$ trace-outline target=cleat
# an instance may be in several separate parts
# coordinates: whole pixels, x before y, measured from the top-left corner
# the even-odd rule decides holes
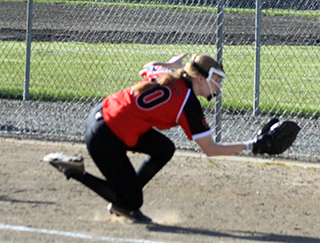
[[[120,216],[122,216],[127,218],[131,220],[135,223],[151,223],[152,221],[152,219],[143,214],[140,210],[130,211],[126,210],[114,205],[111,203],[109,203],[108,206],[108,212],[109,210],[110,214],[114,214],[119,217]]]
[[[46,162],[50,164],[61,172],[66,175],[67,179],[70,179],[71,175],[75,173],[79,173],[83,174],[85,172],[84,168],[83,157],[79,155],[69,156],[65,155],[61,153],[52,153],[47,155],[43,158],[44,163],[45,162]]]

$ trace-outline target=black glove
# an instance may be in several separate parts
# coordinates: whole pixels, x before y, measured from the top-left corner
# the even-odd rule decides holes
[[[252,152],[256,154],[262,154],[266,153],[270,155],[278,154],[282,153],[290,147],[295,140],[301,128],[295,122],[289,121],[280,121],[276,118],[273,118],[266,124],[263,127],[258,133],[257,139],[253,144]]]

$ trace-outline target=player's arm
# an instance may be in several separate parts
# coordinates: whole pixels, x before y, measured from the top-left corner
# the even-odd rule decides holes
[[[238,153],[244,150],[250,148],[245,143],[223,144],[216,144],[213,140],[211,135],[207,135],[207,136],[202,137],[195,140],[202,150],[207,156],[212,156],[229,155],[233,155]]]
[[[190,94],[185,105],[182,113],[179,119],[179,123],[184,130],[189,139],[196,141],[204,153],[208,156],[231,155],[236,154],[246,149],[250,149],[250,145],[253,143],[248,142],[229,144],[216,144],[213,140],[212,135],[212,131],[207,123],[202,110],[201,105],[199,101],[193,92],[190,92]]]
[[[211,135],[200,137],[195,140],[198,144],[204,153],[208,156],[231,155],[236,154],[244,150],[251,150],[255,154],[263,154],[265,153],[271,155],[283,153],[286,150],[292,145],[296,138],[301,128],[299,127],[297,123],[290,121],[280,121],[277,119],[271,119],[268,123],[264,125],[262,129],[260,130],[256,139],[248,141],[242,143],[228,144],[218,144],[214,143]]]

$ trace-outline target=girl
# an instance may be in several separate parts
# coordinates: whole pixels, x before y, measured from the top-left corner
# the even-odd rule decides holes
[[[171,59],[167,62],[153,62],[146,64],[140,74],[145,77],[142,81],[126,89],[106,97],[103,102],[96,106],[88,118],[85,135],[85,142],[90,155],[106,179],[100,179],[84,171],[82,156],[66,156],[62,154],[50,154],[44,159],[67,176],[75,179],[82,183],[110,202],[108,207],[111,213],[125,216],[139,222],[150,222],[151,219],[142,214],[139,209],[143,203],[143,196],[142,189],[171,158],[176,150],[172,141],[157,129],[167,129],[179,125],[183,128],[188,138],[196,141],[202,150],[207,156],[232,155],[246,149],[252,149],[252,142],[248,142],[233,144],[215,144],[212,138],[212,132],[207,124],[199,101],[196,96],[202,96],[210,99],[217,91],[221,90],[221,79],[226,77],[222,67],[212,57],[205,55],[194,55],[189,62],[183,65],[182,60],[189,54],[182,54]],[[127,156],[127,151],[141,152],[147,154],[146,158],[136,172]]]

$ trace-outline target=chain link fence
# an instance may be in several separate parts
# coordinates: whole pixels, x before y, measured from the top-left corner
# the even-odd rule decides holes
[[[252,139],[262,124],[274,116],[298,122],[302,129],[294,145],[279,157],[312,161],[320,161],[319,117],[320,50],[320,1],[252,1],[163,0],[159,1],[73,1],[35,0],[34,2],[0,1],[0,103],[1,107],[0,128],[0,136],[82,142],[86,117],[92,108],[106,96],[136,82],[140,79],[138,72],[145,63],[154,60],[166,61],[173,56],[186,52],[191,53],[204,53],[222,59],[228,77],[223,81],[224,92],[218,96],[214,105],[201,100],[209,123],[215,132],[214,136],[217,142],[232,142]],[[187,141],[183,131],[178,127],[163,132],[175,141],[178,148],[198,151],[199,149],[194,142]],[[218,4],[223,7],[223,12],[218,11]]]

